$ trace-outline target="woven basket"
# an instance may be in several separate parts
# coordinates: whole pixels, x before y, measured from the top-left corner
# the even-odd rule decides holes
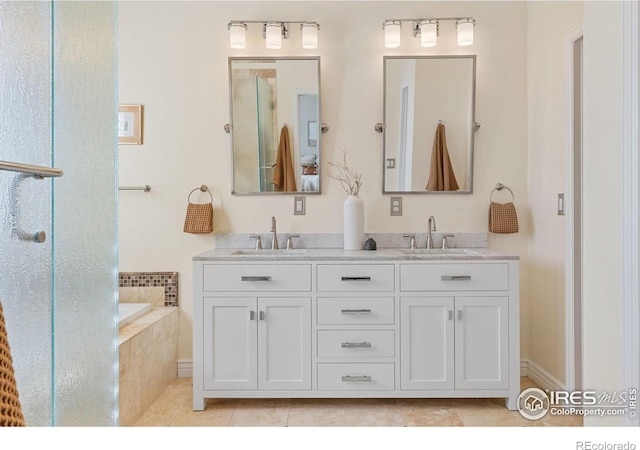
[[[11,427],[26,426],[19,399],[10,350],[1,303],[0,304],[0,427]]]

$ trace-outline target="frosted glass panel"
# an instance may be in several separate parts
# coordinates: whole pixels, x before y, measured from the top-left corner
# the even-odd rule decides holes
[[[54,253],[55,402],[54,415],[56,425],[104,425],[117,423],[117,320],[116,187],[117,147],[116,124],[116,2],[54,2],[53,12],[54,24],[53,112],[54,116],[54,165],[64,169],[64,176],[55,182],[53,204],[55,230]]]
[[[61,168],[65,176],[55,179],[20,178],[15,172],[0,171],[0,292],[23,411],[28,426],[71,425],[117,425],[117,334],[116,176],[116,2],[29,2],[0,2],[0,137],[0,160]],[[26,232],[45,231],[48,239],[42,244],[16,240],[17,228]]]
[[[12,237],[15,226],[28,230],[43,230],[51,237],[51,180],[25,179],[16,186],[17,173],[0,171],[0,293],[23,412],[28,426],[46,426],[52,424],[52,384],[51,303],[52,293],[51,238],[44,244],[20,241]],[[0,159],[9,161],[44,166],[51,166],[51,23],[50,4],[43,2],[0,2],[0,40],[2,47],[0,56]]]

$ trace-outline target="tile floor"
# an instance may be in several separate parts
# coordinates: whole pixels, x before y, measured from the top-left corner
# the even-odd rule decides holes
[[[136,427],[198,427],[238,427],[245,426],[268,427],[387,427],[452,427],[456,426],[481,427],[509,426],[514,427],[536,426],[581,427],[582,416],[552,416],[548,414],[542,420],[531,421],[521,416],[519,412],[506,410],[503,399],[209,399],[205,411],[192,411],[192,387],[190,378],[177,378],[152,405],[137,423]],[[522,389],[535,386],[530,379],[523,377],[521,383]]]

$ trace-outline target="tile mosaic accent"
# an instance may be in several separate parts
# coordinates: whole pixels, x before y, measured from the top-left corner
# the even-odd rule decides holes
[[[138,287],[164,287],[165,295],[164,306],[179,306],[179,276],[178,272],[120,272],[119,277],[119,287],[123,288]]]

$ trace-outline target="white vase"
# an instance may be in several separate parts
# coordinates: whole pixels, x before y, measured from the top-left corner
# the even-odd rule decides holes
[[[344,250],[362,250],[364,241],[364,202],[357,196],[350,195],[344,202]]]

